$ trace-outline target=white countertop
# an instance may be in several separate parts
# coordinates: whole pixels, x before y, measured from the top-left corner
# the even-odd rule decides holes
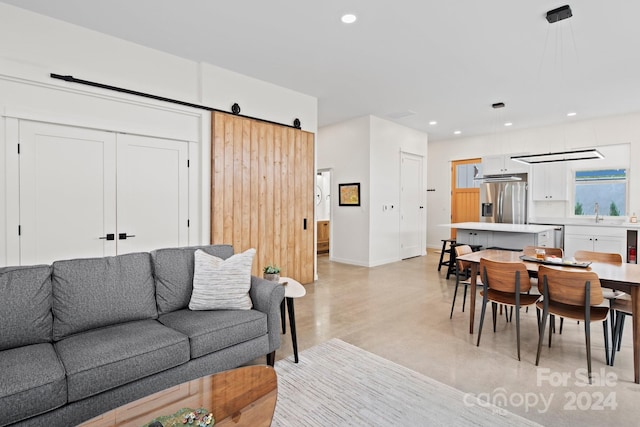
[[[554,229],[553,225],[516,224],[494,223],[469,222],[445,224],[442,225],[458,229],[465,229],[485,231],[503,232],[522,233],[539,233]]]
[[[640,222],[632,223],[625,221],[609,219],[614,217],[606,217],[603,221],[596,223],[594,219],[570,218],[543,218],[529,221],[533,223],[552,224],[571,226],[588,226],[607,227],[633,229],[640,229]]]

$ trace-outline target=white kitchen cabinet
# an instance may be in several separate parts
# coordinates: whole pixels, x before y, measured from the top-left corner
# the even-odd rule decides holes
[[[546,230],[548,231],[541,232],[536,235],[536,237],[535,246],[552,247],[554,246],[554,231],[552,230]]]
[[[486,249],[492,241],[492,237],[493,233],[490,231],[475,230],[465,229],[458,229],[456,235],[456,242],[462,244],[477,245],[481,245],[482,249]]]
[[[551,229],[537,232],[533,231],[518,231],[484,230],[461,228],[457,228],[456,243],[474,245],[481,245],[483,249],[494,247],[517,250],[521,250],[526,246],[553,246],[553,230]],[[511,224],[483,224],[479,228],[504,225],[507,229]]]
[[[511,156],[515,156],[523,153],[518,154],[498,155],[482,157],[482,165],[483,175],[509,174],[524,173],[528,173],[530,169],[528,165],[511,160]]]
[[[621,228],[602,226],[572,226],[568,225],[565,227],[564,250],[565,256],[569,257],[573,257],[576,251],[582,250],[611,253],[618,253],[625,257],[626,249],[626,230]]]
[[[532,166],[532,197],[534,201],[564,201],[568,200],[567,182],[567,170],[566,163],[560,162],[555,163],[537,164]]]

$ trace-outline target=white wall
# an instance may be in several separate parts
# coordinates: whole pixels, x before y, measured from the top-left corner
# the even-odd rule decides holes
[[[371,190],[370,201],[370,255],[369,265],[372,266],[400,260],[400,200],[401,156],[402,152],[414,154],[423,157],[423,171],[426,172],[427,164],[427,135],[422,132],[408,128],[387,120],[371,116],[370,144],[371,148],[370,186]],[[426,183],[427,174],[423,173],[423,196],[426,192]],[[383,212],[382,205],[393,205],[393,208]]]
[[[424,157],[424,168],[427,169],[427,134],[376,117],[365,116],[322,128],[318,132],[318,169],[331,169],[332,174],[331,239],[331,260],[366,266],[373,266],[400,260],[400,221],[399,217],[400,187],[400,161],[401,151]],[[338,206],[338,183],[361,182],[361,207]],[[393,210],[382,211],[383,204],[396,206]],[[426,172],[424,186],[426,191]]]
[[[318,130],[317,159],[317,169],[331,169],[331,179],[332,183],[331,194],[331,220],[330,259],[349,264],[368,266],[369,260],[369,207],[370,203],[369,192],[370,185],[369,178],[369,149],[369,117],[361,117],[330,126],[323,127]],[[361,199],[361,206],[339,206],[339,195],[338,186],[342,183],[360,183]]]
[[[190,181],[193,196],[190,201],[191,230],[189,243],[196,244],[209,242],[210,130],[210,113],[204,110],[189,108],[49,78],[51,73],[60,74],[180,100],[228,111],[235,101],[242,107],[242,114],[288,124],[298,117],[304,130],[317,133],[317,98],[222,69],[210,64],[200,64],[63,22],[0,3],[0,145],[2,172],[0,196],[0,239],[0,266],[6,262],[7,232],[14,233],[11,212],[16,211],[17,185],[14,176],[7,177],[9,165],[17,161],[13,138],[5,129],[6,120],[29,119],[190,141],[191,174]]]
[[[263,81],[236,73],[210,64],[202,63],[202,104],[229,112],[232,105],[237,102],[240,106],[242,115],[267,119],[275,122],[292,125],[295,118],[300,119],[302,129],[317,134],[317,99],[313,97]]]
[[[520,153],[540,153],[561,151],[578,148],[602,147],[621,144],[628,148],[628,157],[613,160],[607,159],[606,164],[618,164],[629,168],[629,203],[627,215],[640,211],[640,173],[633,169],[635,165],[632,159],[640,159],[640,113],[581,121],[574,121],[561,125],[543,127],[468,138],[457,138],[429,143],[428,187],[436,190],[428,193],[428,214],[427,247],[441,248],[441,240],[449,237],[449,228],[438,225],[450,223],[451,161],[497,154]],[[565,202],[538,202],[533,208],[533,215],[540,217],[564,217],[571,211]],[[580,162],[569,162],[574,165]]]

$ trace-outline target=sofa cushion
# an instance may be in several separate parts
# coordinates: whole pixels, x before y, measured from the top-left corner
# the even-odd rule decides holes
[[[53,345],[49,343],[43,343],[0,351],[0,425],[8,424],[37,415],[64,405],[67,400],[67,391],[64,369],[54,350]]]
[[[157,304],[159,315],[182,309],[187,308],[192,294],[193,286],[194,260],[194,252],[198,249],[222,259],[226,259],[233,255],[233,247],[229,245],[210,245],[204,246],[162,249],[151,252],[156,283],[156,294]]]
[[[124,322],[157,318],[154,283],[150,255],[146,253],[134,253],[112,257],[58,261],[53,263],[53,339],[56,341],[78,332]]]
[[[72,336],[55,343],[55,347],[65,368],[67,374],[68,402],[76,401],[185,363],[189,360],[189,344],[186,336],[161,324],[155,320],[142,320],[101,328]]]
[[[194,253],[194,269],[193,290],[188,309],[195,310],[214,310],[218,309],[241,310],[247,310],[253,308],[249,292],[251,285],[251,271],[256,249],[250,249],[242,253],[234,255],[225,260],[198,250]]]
[[[164,325],[181,332],[189,337],[191,357],[196,358],[267,334],[267,314],[254,310],[227,310],[205,311],[193,311],[186,309],[162,315],[157,319]]]
[[[53,321],[51,311],[51,268],[47,266],[29,266],[27,267],[12,267],[0,268],[0,350],[18,347],[25,345],[51,342]]]

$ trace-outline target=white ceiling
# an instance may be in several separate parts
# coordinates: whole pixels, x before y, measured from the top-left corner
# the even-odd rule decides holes
[[[213,64],[319,98],[319,126],[327,125],[370,113],[429,133],[431,140],[454,138],[454,129],[466,136],[498,132],[504,122],[513,121],[513,129],[640,111],[640,2],[631,0],[579,0],[572,3],[573,18],[551,25],[545,20],[546,11],[565,5],[564,1],[464,0],[329,0],[313,1],[291,0],[54,0],[10,0],[4,2],[189,59]],[[342,13],[355,13],[359,20],[349,26],[339,21]],[[504,101],[505,109],[492,110],[491,103]],[[411,116],[393,119],[394,114],[414,112]],[[577,111],[576,117],[567,118],[567,111]],[[430,127],[429,120],[437,120],[438,124]]]

